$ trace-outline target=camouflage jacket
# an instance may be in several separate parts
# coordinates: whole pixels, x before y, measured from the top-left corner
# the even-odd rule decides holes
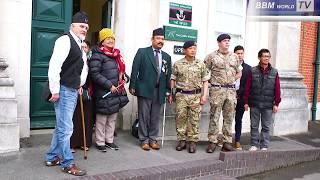
[[[204,81],[208,81],[210,79],[209,72],[204,63],[197,59],[191,62],[187,61],[187,59],[186,58],[182,58],[174,63],[173,70],[171,75],[171,79],[176,81],[176,88],[182,89],[185,90],[191,90],[198,89],[202,88],[203,84]]]
[[[204,61],[204,62],[211,73],[210,83],[212,84],[223,85],[227,85],[232,84],[236,81],[235,77],[237,73],[241,72],[240,67],[240,62],[236,54],[235,54],[231,52],[225,55],[216,50],[208,55],[207,56]]]

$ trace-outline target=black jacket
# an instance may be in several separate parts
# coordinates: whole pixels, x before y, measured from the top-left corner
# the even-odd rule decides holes
[[[94,47],[92,51],[92,56],[89,62],[89,72],[92,80],[93,86],[93,94],[96,100],[96,112],[102,114],[110,115],[117,112],[129,102],[127,95],[125,90],[123,88],[123,91],[115,94],[112,93],[103,99],[102,96],[109,92],[112,85],[116,87],[118,86],[118,79],[119,75],[118,66],[116,62],[113,58],[106,56],[98,47]]]
[[[245,87],[248,75],[251,74],[251,66],[247,64],[244,61],[242,64],[243,69],[242,70],[242,75],[240,81],[240,85],[239,90],[237,90],[238,101],[239,101],[243,102],[243,98],[245,89]]]

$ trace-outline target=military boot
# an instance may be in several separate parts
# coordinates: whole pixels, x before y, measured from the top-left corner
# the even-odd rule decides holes
[[[215,150],[217,145],[215,143],[211,142],[209,142],[209,144],[206,151],[208,152],[206,153],[213,153]]]
[[[232,151],[234,151],[235,150],[231,144],[232,143],[225,142],[223,145],[221,150],[225,152]]]
[[[188,152],[191,153],[195,153],[196,151],[196,142],[191,141],[189,145],[189,149]]]
[[[183,151],[181,150],[186,149],[186,141],[184,140],[180,140],[178,143],[177,147],[176,145],[176,150],[179,151]]]

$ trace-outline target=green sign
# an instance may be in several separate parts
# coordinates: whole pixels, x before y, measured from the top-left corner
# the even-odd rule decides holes
[[[172,24],[184,26],[191,26],[192,18],[192,6],[181,4],[170,2],[169,19],[169,24]]]
[[[190,41],[197,41],[197,30],[191,29],[181,28],[169,26],[164,26],[165,35],[165,39],[167,40],[176,41],[183,41],[181,42]]]

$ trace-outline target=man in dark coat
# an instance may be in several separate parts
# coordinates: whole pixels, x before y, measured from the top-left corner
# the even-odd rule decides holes
[[[242,126],[242,120],[244,112],[244,103],[243,98],[247,77],[251,72],[251,66],[245,63],[244,60],[244,47],[239,45],[234,48],[234,52],[239,58],[241,64],[242,70],[242,74],[241,78],[236,81],[236,85],[237,101],[235,117],[235,148],[238,150],[242,150],[241,146],[240,141]]]
[[[161,105],[165,103],[165,99],[166,93],[170,91],[171,61],[171,56],[161,50],[164,43],[164,33],[162,28],[158,28],[153,31],[152,42],[152,46],[144,48],[139,48],[136,54],[133,62],[130,85],[129,86],[130,93],[138,97],[138,106],[139,128],[138,134],[142,149],[147,151],[151,148],[157,150],[160,148],[156,140],[159,130],[160,113]]]

